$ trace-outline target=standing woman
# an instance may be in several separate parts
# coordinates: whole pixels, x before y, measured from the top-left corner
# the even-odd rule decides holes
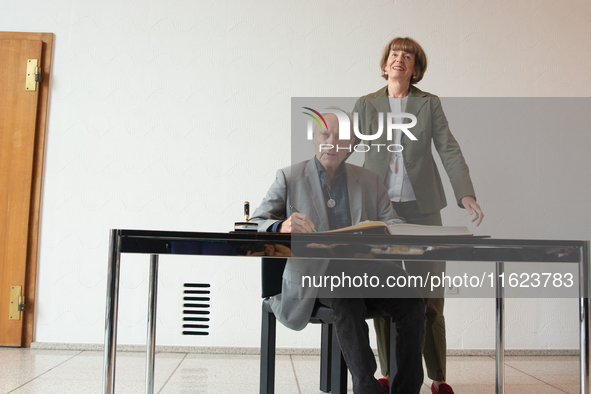
[[[354,110],[359,116],[359,130],[371,139],[363,141],[368,145],[384,144],[379,147],[373,146],[366,153],[364,166],[381,175],[395,210],[408,223],[426,225],[442,225],[440,210],[447,205],[442,183],[432,154],[431,145],[435,146],[452,185],[458,207],[466,209],[478,226],[483,218],[483,212],[477,202],[467,166],[458,143],[451,133],[439,98],[431,93],[424,92],[414,86],[422,79],[427,67],[427,58],[421,46],[411,38],[395,38],[385,46],[380,63],[382,77],[387,80],[387,86],[358,100]],[[444,302],[444,288],[439,288],[431,293],[422,294],[427,306],[427,322],[424,355],[428,375],[433,381],[431,388],[433,394],[453,393],[452,389],[446,382],[446,338],[443,312]],[[416,116],[417,124],[409,130],[418,140],[412,140],[399,129],[392,133],[392,140],[388,140],[386,120],[379,122],[378,117],[389,113],[410,113]],[[388,380],[390,321],[382,318],[374,320],[377,338],[381,372]],[[445,262],[420,262],[406,265],[409,275],[439,275],[445,271]],[[395,119],[395,124],[408,123],[409,119]],[[383,131],[377,139],[372,138],[382,127]]]

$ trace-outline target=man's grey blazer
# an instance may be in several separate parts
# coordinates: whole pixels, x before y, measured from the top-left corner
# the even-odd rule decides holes
[[[276,174],[276,178],[260,206],[255,211],[250,221],[258,223],[258,231],[266,232],[275,222],[287,219],[293,213],[290,206],[307,215],[314,224],[318,232],[329,231],[327,208],[314,158],[312,159],[278,170]],[[287,327],[296,330],[301,330],[308,324],[316,299],[318,288],[301,286],[302,275],[323,275],[328,266],[330,259],[316,260],[289,258],[283,276],[282,293],[271,298],[271,306],[277,319]],[[404,222],[393,210],[385,188],[379,175],[373,171],[346,163],[348,193],[352,225],[368,220],[384,221],[388,224]]]

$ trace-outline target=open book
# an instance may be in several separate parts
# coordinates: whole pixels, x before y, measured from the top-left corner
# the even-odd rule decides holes
[[[386,225],[384,222],[376,221],[371,221],[365,223],[325,232],[326,233],[351,233],[374,234],[406,235],[419,236],[473,236],[466,226],[441,226],[419,225],[403,223],[390,225]]]

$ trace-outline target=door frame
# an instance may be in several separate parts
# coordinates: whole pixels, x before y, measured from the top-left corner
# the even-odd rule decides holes
[[[42,54],[41,65],[42,83],[38,83],[38,100],[33,159],[33,165],[27,247],[26,272],[25,287],[24,291],[26,307],[26,311],[23,315],[23,328],[21,346],[30,348],[34,333],[36,284],[37,278],[38,244],[40,208],[42,193],[43,172],[48,103],[53,43],[54,33],[10,32],[0,32],[0,40],[42,40]]]

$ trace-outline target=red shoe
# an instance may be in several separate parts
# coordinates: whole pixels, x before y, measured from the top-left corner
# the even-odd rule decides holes
[[[378,381],[382,386],[388,390],[389,390],[389,380],[384,378],[379,378]]]
[[[449,385],[445,383],[441,383],[439,386],[439,389],[436,388],[434,383],[432,383],[431,390],[432,394],[455,394],[453,390]]]

